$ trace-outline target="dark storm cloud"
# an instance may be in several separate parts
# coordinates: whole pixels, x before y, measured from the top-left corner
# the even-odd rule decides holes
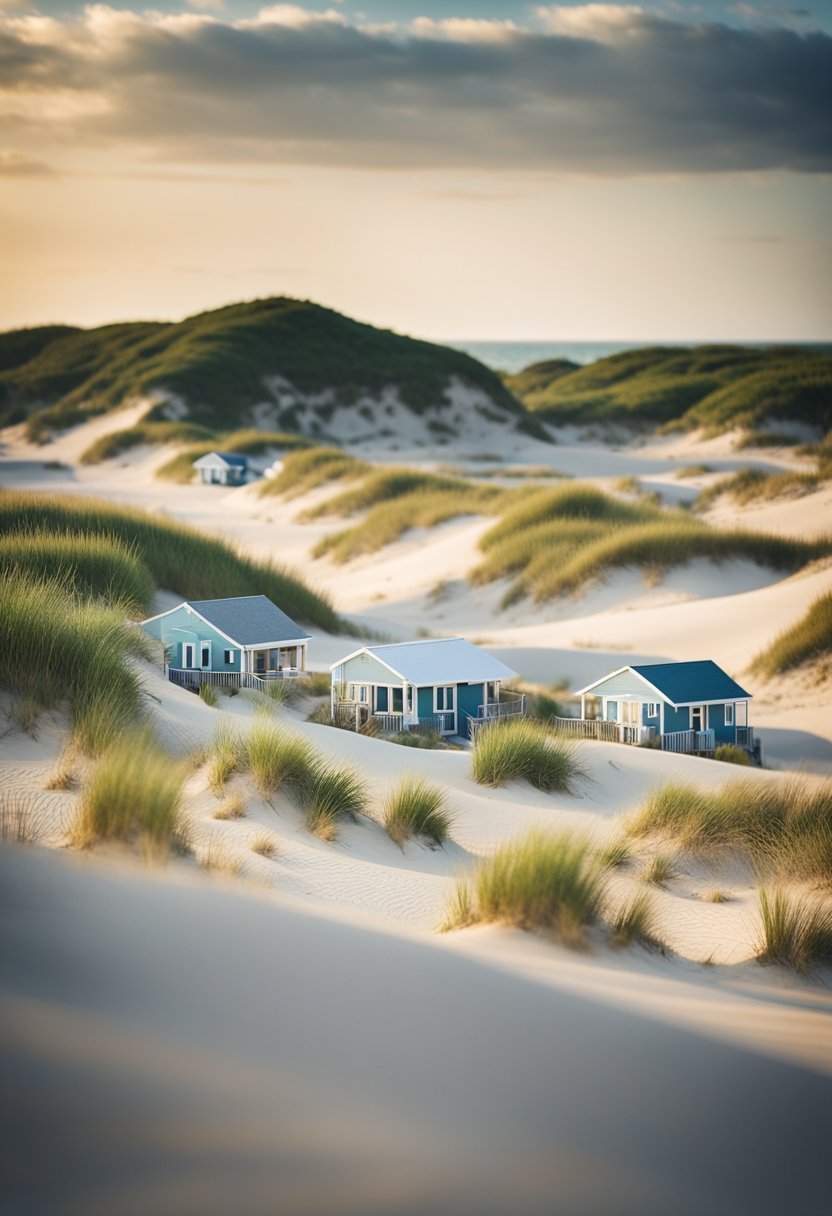
[[[648,16],[635,9],[602,7],[542,10],[536,30],[421,22],[417,33],[353,27],[340,17],[310,21],[297,10],[280,7],[250,23],[126,14],[92,8],[82,21],[41,23],[9,18],[0,29],[0,113],[11,128],[96,143],[137,142],[162,157],[397,168],[446,166],[573,171],[613,174],[786,169],[819,173],[832,169],[832,38],[825,34],[685,24]]]

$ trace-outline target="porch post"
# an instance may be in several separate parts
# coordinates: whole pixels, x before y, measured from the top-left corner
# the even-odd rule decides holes
[[[581,694],[581,719],[584,720],[586,716],[585,711],[585,694]]]
[[[402,686],[402,727],[409,725],[410,721],[407,709],[408,691],[409,686],[407,681],[403,681]]]
[[[334,722],[335,715],[334,711],[335,699],[335,674],[333,671],[331,674],[330,703],[330,720]]]

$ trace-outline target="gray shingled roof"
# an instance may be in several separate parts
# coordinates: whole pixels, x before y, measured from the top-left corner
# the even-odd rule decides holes
[[[301,640],[311,636],[298,625],[264,595],[249,596],[187,602],[208,622],[242,647],[266,643]]]
[[[382,660],[404,679],[417,685],[478,682],[511,679],[517,674],[502,662],[461,637],[453,638],[378,645],[366,647],[367,652]]]

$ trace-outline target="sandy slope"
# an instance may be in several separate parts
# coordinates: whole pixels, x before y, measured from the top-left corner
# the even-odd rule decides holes
[[[4,978],[1,1062],[5,1103],[17,1113],[6,1125],[6,1199],[20,1212],[224,1214],[288,1212],[410,1214],[656,1214],[712,1212],[813,1213],[825,1189],[825,1116],[832,1089],[828,1077],[619,1007],[596,995],[483,965],[476,957],[279,901],[43,857],[0,855],[0,949]],[[753,1018],[754,1002],[739,1003]],[[48,1108],[36,1097],[48,1089]]]

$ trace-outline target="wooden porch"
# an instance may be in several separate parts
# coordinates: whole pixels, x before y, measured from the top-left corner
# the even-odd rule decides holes
[[[215,687],[250,688],[260,691],[266,691],[270,683],[277,679],[289,679],[296,678],[301,674],[298,670],[269,672],[259,675],[249,672],[239,672],[229,671],[225,672],[211,671],[194,668],[177,668],[169,667],[167,672],[169,681],[183,687],[192,688],[207,684]]]

